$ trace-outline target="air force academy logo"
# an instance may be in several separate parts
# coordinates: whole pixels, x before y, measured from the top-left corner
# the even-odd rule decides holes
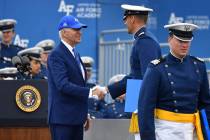
[[[67,14],[65,15],[69,15],[73,12],[74,8],[74,5],[67,5],[64,0],[61,0],[60,3],[58,10],[58,12],[62,12]]]

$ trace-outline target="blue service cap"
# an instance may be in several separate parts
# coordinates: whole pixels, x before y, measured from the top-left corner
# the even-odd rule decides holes
[[[71,15],[67,16],[62,17],[62,20],[61,18],[58,28],[58,30],[60,30],[64,28],[70,28],[74,29],[87,28],[87,25],[80,23],[78,19]]]

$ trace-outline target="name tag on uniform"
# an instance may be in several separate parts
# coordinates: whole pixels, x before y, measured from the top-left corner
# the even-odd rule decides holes
[[[125,112],[133,112],[137,110],[138,106],[138,100],[140,93],[140,89],[142,82],[142,80],[133,79],[129,79],[127,80],[126,93],[125,108]]]

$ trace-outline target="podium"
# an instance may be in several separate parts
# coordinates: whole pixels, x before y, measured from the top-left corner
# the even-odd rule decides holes
[[[46,80],[23,80],[25,81],[19,80],[0,80],[0,140],[50,140],[50,133],[47,124],[47,116],[48,94],[48,88]]]

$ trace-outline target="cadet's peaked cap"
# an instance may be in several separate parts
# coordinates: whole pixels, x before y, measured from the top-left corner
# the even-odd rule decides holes
[[[189,23],[175,23],[177,24],[172,24],[166,25],[163,27],[169,30],[169,34],[173,34],[176,38],[182,41],[192,41],[193,39],[193,31],[199,28],[197,25]]]
[[[18,22],[16,20],[12,19],[4,19],[0,20],[0,31],[4,32],[13,30],[15,26],[15,24]]]
[[[87,28],[87,25],[80,23],[78,19],[71,15],[67,16],[62,17],[62,20],[61,18],[58,28],[58,30],[60,30],[64,28],[70,28],[74,29]]]
[[[39,42],[35,45],[35,47],[39,47],[42,48],[44,53],[48,53],[54,48],[55,44],[55,42],[54,41],[50,39],[45,39],[47,40],[43,40]]]
[[[8,67],[0,69],[0,77],[1,77],[5,80],[12,80],[16,77],[18,72],[17,69],[18,68],[12,67]]]
[[[26,56],[32,59],[36,60],[41,61],[40,55],[43,51],[43,49],[38,47],[32,47],[34,48],[29,48],[19,51],[18,54],[20,56]]]
[[[153,9],[147,8],[143,6],[139,6],[133,5],[132,5],[125,4],[121,5],[121,9],[122,8],[125,10],[123,19],[127,18],[126,17],[126,16],[131,15],[148,15],[148,13],[153,11]]]
[[[8,67],[0,69],[0,74],[13,74],[17,73],[17,68],[13,67]]]
[[[94,59],[91,57],[87,56],[83,56],[82,58],[81,56],[81,59],[84,65],[87,70],[92,70],[93,62],[94,64]]]

